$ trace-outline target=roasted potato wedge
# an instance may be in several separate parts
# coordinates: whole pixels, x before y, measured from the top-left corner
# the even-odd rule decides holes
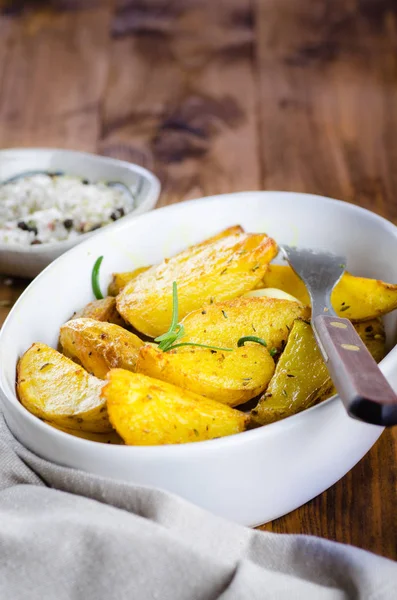
[[[397,285],[389,284],[379,280],[357,277],[345,272],[341,280],[337,285],[331,297],[332,303],[336,311],[339,315],[354,321],[364,321],[378,317],[388,313],[397,308]]]
[[[113,430],[108,418],[106,403],[100,392],[103,386],[102,381],[90,375],[80,366],[50,347],[42,343],[34,343],[24,354],[20,359],[17,366],[17,393],[22,404],[32,413],[38,417],[62,428],[99,433],[107,433]]]
[[[377,319],[375,319],[354,324],[354,327],[375,360],[378,363],[386,356],[386,336],[384,326],[381,317]]]
[[[302,304],[297,298],[280,289],[276,288],[258,288],[246,293],[243,297],[265,297],[283,299],[295,302]]]
[[[252,424],[267,424],[281,419],[301,411],[331,396],[336,392],[329,376],[328,371],[318,348],[310,324],[298,319],[294,324],[285,349],[278,362],[275,373],[265,393],[260,400],[256,408],[251,411]],[[383,323],[379,318],[370,321],[354,324],[356,330],[374,358],[378,363],[385,355],[385,333]]]
[[[175,280],[178,285],[179,311],[180,320],[191,311],[201,308],[206,302],[219,301],[235,298],[254,288],[263,277],[269,262],[277,252],[276,242],[264,234],[253,234],[237,233],[192,247],[157,266],[153,267],[126,285],[117,297],[117,309],[124,319],[138,331],[154,338],[166,332],[171,322],[172,308],[172,286]]]
[[[287,344],[277,364],[275,373],[265,393],[260,399],[256,408],[251,411],[252,425],[262,425],[274,422],[297,413],[330,396],[333,392],[333,385],[326,367],[314,337],[311,326],[303,320],[295,320]]]
[[[246,298],[242,297],[226,302],[207,305],[202,309],[192,312],[183,319],[182,323],[185,329],[185,334],[182,342],[192,342],[231,348],[236,347],[238,340],[242,337],[253,335],[264,339],[269,349],[282,350],[294,321],[298,318],[309,319],[309,309],[300,304],[286,300],[264,297],[256,297]]]
[[[107,402],[110,420],[116,430],[128,445],[152,445],[175,444],[208,440],[241,432],[245,429],[248,418],[245,414],[225,405],[164,382],[139,374],[120,369],[113,369],[108,374],[108,382],[101,393]]]
[[[113,277],[108,289],[108,294],[111,296],[117,296],[128,283],[142,273],[148,270],[152,266],[144,266],[146,267],[141,267],[129,272],[114,273]],[[196,248],[207,244],[210,242],[215,242],[230,235],[235,235],[241,233],[245,233],[241,226],[237,225],[228,228],[215,235],[201,243],[195,245]]]
[[[124,442],[120,436],[114,430],[107,433],[96,433],[81,431],[70,429],[64,428],[52,423],[44,421],[49,425],[61,431],[70,435],[91,441],[107,444],[118,445],[124,445]]]
[[[90,373],[101,379],[105,378],[108,371],[112,368],[118,367],[134,371],[139,350],[143,343],[136,335],[117,325],[86,318],[70,320],[60,328],[60,341],[64,355],[78,362]]]
[[[117,296],[124,287],[131,281],[137,277],[137,276],[151,268],[151,266],[141,267],[129,272],[113,273],[112,280],[108,288],[108,292],[109,296]]]
[[[266,273],[263,279],[263,287],[266,288],[279,289],[291,295],[307,306],[310,306],[310,297],[303,282],[295,273],[292,268],[286,265],[276,265],[270,264]]]
[[[73,313],[72,319],[87,318],[93,319],[97,321],[112,323],[124,327],[126,324],[118,312],[116,306],[116,299],[109,296],[103,299],[93,301],[77,312]]]
[[[389,284],[379,280],[358,277],[345,273],[335,288],[331,298],[334,309],[339,315],[354,321],[363,321],[372,319],[385,314],[397,308],[397,285]],[[264,287],[278,288],[292,295],[306,305],[310,305],[310,300],[305,285],[294,272],[291,267],[284,265],[270,265],[263,279]]]
[[[263,392],[270,380],[275,370],[275,364],[267,349],[256,344],[251,343],[236,349],[231,352],[221,352],[204,348],[190,347],[167,352],[163,352],[150,345],[143,346],[140,350],[136,368],[137,372],[178,386],[204,396],[231,406],[236,406],[246,402]]]

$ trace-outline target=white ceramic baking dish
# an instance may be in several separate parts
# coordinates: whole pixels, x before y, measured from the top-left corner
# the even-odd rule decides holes
[[[30,414],[19,402],[15,393],[15,370],[18,357],[36,340],[56,345],[60,325],[76,310],[92,300],[90,276],[93,263],[98,255],[104,255],[101,273],[101,284],[104,290],[112,273],[154,263],[230,225],[241,224],[249,231],[265,231],[280,243],[318,247],[346,255],[348,268],[353,273],[397,282],[397,227],[370,212],[349,204],[311,195],[275,192],[250,192],[215,197],[188,202],[154,211],[132,220],[124,220],[105,230],[63,255],[35,279],[14,306],[0,333],[0,386],[5,417],[12,432],[27,447],[39,455],[60,464],[108,477],[169,490],[213,512],[246,525],[256,525],[288,513],[322,492],[343,476],[365,455],[381,434],[381,428],[356,421],[348,417],[339,398],[335,397],[302,413],[273,424],[226,438],[177,446],[140,447],[112,446],[79,439],[52,428]],[[390,351],[380,366],[394,388],[397,389],[397,349],[393,348],[396,316],[392,313],[386,320]]]

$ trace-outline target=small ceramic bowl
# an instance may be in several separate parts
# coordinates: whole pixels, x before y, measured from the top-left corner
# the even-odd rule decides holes
[[[348,416],[340,399],[336,396],[299,414],[260,428],[220,439],[180,445],[141,447],[101,444],[74,437],[51,427],[29,413],[18,401],[15,391],[15,376],[18,357],[37,340],[56,347],[60,327],[72,313],[92,300],[91,273],[94,261],[100,255],[104,255],[100,280],[101,289],[105,290],[112,273],[155,263],[231,225],[241,224],[247,231],[266,232],[281,244],[323,248],[346,256],[349,272],[397,283],[397,227],[373,213],[349,204],[320,197],[293,193],[265,192],[248,192],[192,201],[156,210],[129,221],[124,219],[62,256],[35,279],[16,303],[0,332],[0,389],[6,421],[14,435],[29,449],[50,461],[103,476],[169,490],[217,514],[246,525],[257,525],[285,514],[310,500],[340,479],[362,458],[382,433],[382,428],[356,421]],[[397,351],[395,347],[396,311],[385,319],[389,350],[380,367],[392,386],[397,390]]]
[[[57,149],[29,149],[12,149],[0,151],[0,184],[22,173],[33,171],[61,172],[67,175],[72,175],[86,178],[90,181],[117,181],[127,186],[135,197],[136,208],[121,219],[125,222],[129,221],[137,216],[154,208],[160,194],[160,184],[157,178],[147,170],[137,165],[113,159],[86,153]],[[10,275],[30,278],[34,277],[56,258],[74,246],[97,234],[99,230],[82,234],[77,238],[69,240],[25,247],[19,247],[0,243],[0,273]],[[108,230],[114,227],[113,223],[100,228]]]

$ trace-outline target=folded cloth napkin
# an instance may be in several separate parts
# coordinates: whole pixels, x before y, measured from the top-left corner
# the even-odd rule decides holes
[[[0,600],[192,600],[283,599],[324,600],[397,598],[397,563],[355,548],[307,536],[279,535],[252,530],[223,520],[163,491],[110,480],[55,465],[36,456],[24,448],[11,436],[0,414]]]

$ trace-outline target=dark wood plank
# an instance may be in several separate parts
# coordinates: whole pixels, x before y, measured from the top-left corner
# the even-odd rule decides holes
[[[29,283],[29,281],[24,279],[18,279],[0,275],[0,326],[2,325],[9,312],[16,301]]]
[[[113,40],[109,83],[104,105],[104,119],[101,149],[104,154],[136,161],[156,171],[164,184],[160,205],[216,193],[258,188],[260,181],[257,126],[257,108],[253,58],[254,36],[251,7],[249,0],[186,2],[182,0],[147,0],[143,2],[118,2],[112,29]]]
[[[100,104],[108,72],[108,52],[110,9],[106,6],[93,7],[87,10],[71,10],[57,11],[53,8],[42,8],[39,2],[37,9],[21,2],[20,12],[11,12],[11,16],[0,16],[0,31],[5,28],[9,30],[6,40],[1,35],[0,48],[4,49],[0,63],[1,88],[0,101],[0,147],[31,146],[57,147],[96,151],[100,127]]]
[[[397,172],[395,168],[397,153],[395,138],[397,123],[396,51],[397,47],[397,4],[392,0],[263,0],[257,0],[258,60],[259,65],[264,178],[263,185],[267,188],[317,193],[354,202],[393,219],[397,219]]]
[[[397,158],[397,4],[387,0],[332,1],[320,0],[257,0],[258,61],[260,82],[261,136],[264,187],[321,194],[350,201],[373,210],[397,222],[397,172],[395,167]],[[397,559],[397,523],[395,517],[397,498],[397,431],[385,432],[380,440],[361,462],[345,477],[328,491],[291,514],[262,528],[281,533],[307,533],[355,545]]]

